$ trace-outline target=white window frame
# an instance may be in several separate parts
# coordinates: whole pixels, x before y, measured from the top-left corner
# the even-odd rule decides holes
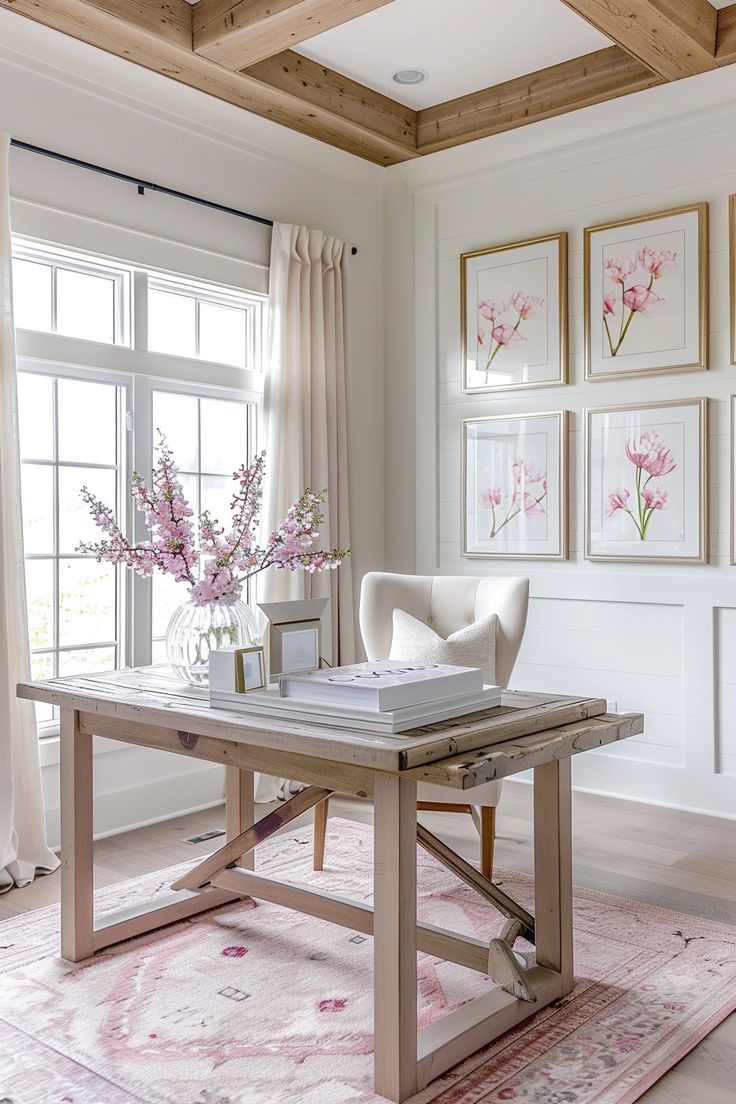
[[[44,331],[18,329],[15,333],[20,370],[114,383],[125,388],[126,401],[125,422],[127,427],[123,466],[126,487],[134,469],[148,477],[153,461],[152,395],[154,390],[168,390],[206,398],[231,399],[250,404],[250,453],[259,451],[264,372],[259,368],[265,345],[268,299],[265,294],[128,264],[97,255],[88,256],[24,237],[13,236],[13,255],[47,264],[52,255],[62,267],[80,266],[79,270],[99,273],[104,270],[130,272],[123,312],[128,328],[128,344],[102,343]],[[249,308],[249,367],[243,368],[147,350],[147,301],[149,282],[153,286],[168,285],[166,290],[189,292],[225,305],[244,304]],[[129,573],[118,587],[122,608],[119,612],[122,635],[119,645],[120,660],[130,666],[146,665],[152,659],[151,582]],[[58,763],[58,724],[48,724],[39,732],[42,765]],[[142,521],[129,496],[122,520],[128,532],[141,536]],[[96,751],[119,751],[124,745],[109,741],[96,741]]]

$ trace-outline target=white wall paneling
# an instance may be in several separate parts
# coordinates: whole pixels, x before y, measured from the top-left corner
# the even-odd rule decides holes
[[[728,195],[736,190],[736,110],[721,106],[625,132],[631,101],[620,101],[620,133],[502,164],[495,158],[493,140],[479,144],[466,178],[439,175],[437,163],[398,168],[415,199],[415,363],[416,563],[419,573],[527,573],[532,581],[529,625],[513,680],[517,688],[603,695],[621,710],[643,710],[647,719],[645,734],[618,747],[580,757],[575,763],[575,783],[582,788],[736,817],[736,569],[729,564],[730,434],[729,396],[736,391],[736,371],[729,361],[728,250]],[[586,384],[583,379],[583,227],[704,200],[710,204],[710,352],[709,371]],[[710,398],[710,564],[703,566],[590,563],[583,558],[583,426],[585,408],[701,396]],[[570,385],[488,395],[465,395],[461,390],[459,256],[462,252],[565,230],[569,235]],[[461,419],[559,409],[570,410],[570,560],[563,564],[461,558]],[[399,509],[387,482],[387,519]],[[532,151],[536,127],[525,128]]]

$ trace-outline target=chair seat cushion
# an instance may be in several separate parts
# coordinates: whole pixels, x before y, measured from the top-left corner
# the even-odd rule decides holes
[[[402,609],[396,608],[393,612],[393,632],[389,659],[405,662],[437,663],[481,668],[485,683],[495,684],[497,614],[492,614],[467,625],[445,638],[439,635],[426,623],[412,616]]]

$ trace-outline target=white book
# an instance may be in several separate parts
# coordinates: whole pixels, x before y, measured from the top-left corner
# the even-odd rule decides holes
[[[210,705],[215,708],[227,709],[254,716],[269,717],[277,720],[320,724],[388,735],[397,735],[407,730],[477,712],[500,704],[502,691],[500,687],[486,686],[478,693],[463,695],[441,702],[432,702],[385,711],[346,707],[327,703],[304,701],[281,697],[277,687],[243,694],[232,691],[210,690]]]
[[[479,693],[483,690],[482,671],[478,668],[435,664],[407,663],[392,661],[382,661],[374,663],[366,662],[336,668],[283,675],[279,680],[279,689],[282,697],[340,705],[379,712],[432,702],[445,701],[464,694]]]

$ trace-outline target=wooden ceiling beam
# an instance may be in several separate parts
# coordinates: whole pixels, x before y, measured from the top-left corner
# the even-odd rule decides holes
[[[715,69],[718,13],[708,0],[562,0],[565,4],[655,73],[667,80],[674,80]]]
[[[716,62],[721,66],[736,63],[736,3],[718,11],[718,22],[716,56]]]
[[[193,49],[199,54],[227,68],[242,70],[324,32],[392,2],[392,0],[200,0],[193,8]]]
[[[417,147],[420,154],[426,154],[496,134],[663,83],[662,79],[617,46],[607,48],[442,104],[419,111],[417,115]]]
[[[416,111],[407,107],[293,51],[285,51],[280,54],[264,60],[249,68],[247,74],[269,86],[300,100],[325,109],[373,132],[379,132],[414,153],[416,145]]]
[[[320,103],[315,95],[309,98],[268,84],[247,73],[233,72],[192,52],[191,48],[178,43],[182,37],[168,20],[163,27],[154,19],[152,30],[150,5],[133,0],[108,0],[93,3],[87,0],[0,0],[0,6],[224,101],[384,166],[393,164],[417,155],[413,143],[397,137],[395,121],[388,125],[385,133],[374,131],[351,116],[351,112],[337,109],[333,96],[329,95]],[[389,114],[379,109],[372,116],[377,126]],[[138,21],[141,6],[149,9],[144,19]],[[170,1],[163,5],[156,0],[155,9],[169,6]],[[113,4],[116,10],[114,16],[109,10]]]

